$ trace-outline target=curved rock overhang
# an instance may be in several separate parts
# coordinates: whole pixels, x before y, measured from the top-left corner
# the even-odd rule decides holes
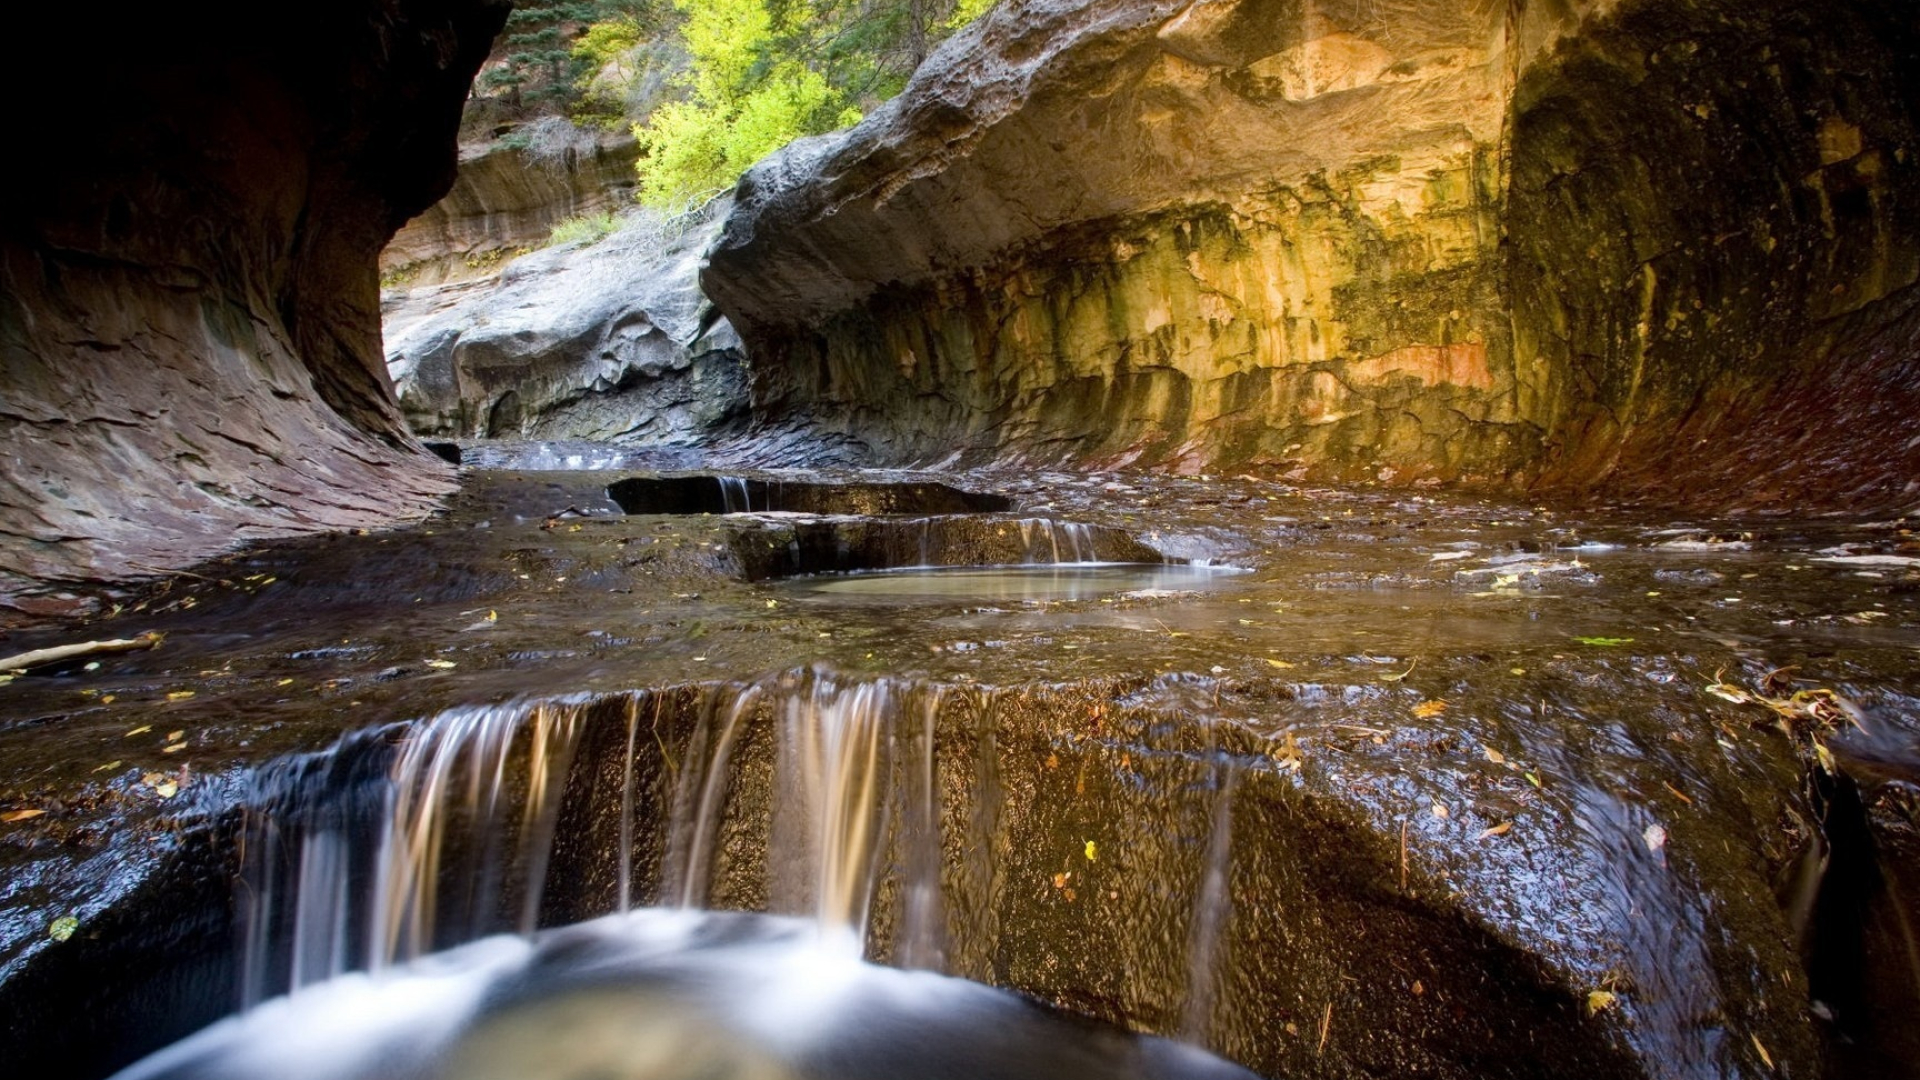
[[[373,527],[426,513],[450,487],[450,471],[411,440],[394,404],[381,352],[376,259],[395,229],[446,192],[454,177],[456,128],[471,79],[511,6],[503,0],[359,0],[328,4],[36,5],[10,16],[19,81],[33,93],[15,132],[11,195],[0,208],[0,587],[0,614],[70,614],[88,609],[90,585],[195,562],[244,539],[339,528]]]
[[[877,460],[1073,461],[1193,470],[1264,466],[1297,479],[1476,482],[1501,488],[1616,495],[1719,508],[1882,510],[1920,505],[1920,332],[1913,285],[1920,273],[1920,24],[1899,0],[1475,3],[1464,0],[1009,0],[938,51],[901,96],[850,131],[801,143],[750,171],[703,283],[749,344],[759,408],[863,440]]]

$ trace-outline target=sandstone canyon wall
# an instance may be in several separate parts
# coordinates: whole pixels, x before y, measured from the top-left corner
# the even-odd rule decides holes
[[[404,225],[380,255],[382,278],[400,290],[494,276],[509,258],[545,246],[554,227],[571,216],[623,211],[632,205],[638,147],[630,135],[613,136],[584,130],[551,116],[522,125],[530,144],[523,146],[500,140],[461,144],[458,176],[447,195]]]
[[[433,203],[454,181],[454,137],[469,82],[508,11],[502,0],[357,0],[348,4],[36,5],[9,17],[22,85],[37,88],[14,142],[14,188],[0,215],[0,505],[0,612],[57,613],[83,609],[86,583],[191,563],[241,539],[387,522],[425,512],[451,484],[446,468],[411,441],[393,401],[380,346],[376,259],[404,220]]]
[[[489,280],[390,290],[384,306],[387,356],[403,412],[415,433],[441,437],[607,441],[630,446],[683,446],[714,442],[736,433],[747,412],[746,376],[737,334],[714,314],[697,284],[703,254],[716,234],[723,206],[670,222],[633,207],[615,232],[597,240],[561,245],[515,258]]]
[[[808,415],[826,432],[862,440],[877,460],[1072,460],[1197,470],[1252,466],[1299,478],[1483,484],[1640,495],[1701,505],[1884,507],[1920,504],[1920,378],[1913,282],[1920,267],[1920,47],[1913,9],[1897,0],[1665,0],[1193,0],[1009,0],[935,54],[903,95],[848,132],[801,142],[750,171],[703,282],[754,356],[756,405],[771,419]]]

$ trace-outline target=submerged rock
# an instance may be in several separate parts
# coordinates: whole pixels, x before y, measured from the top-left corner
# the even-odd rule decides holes
[[[1920,412],[1913,283],[1920,272],[1919,30],[1899,0],[1776,0],[1740,6],[1642,1],[1495,6],[1451,0],[1200,0],[1019,0],[1001,5],[938,50],[901,95],[850,131],[798,143],[749,171],[704,282],[754,353],[755,399],[775,417],[804,417],[890,461],[1047,459],[1155,463],[1196,471],[1254,463],[1287,475],[1409,484],[1451,479],[1619,490],[1699,503],[1887,507],[1920,501],[1920,441],[1883,438]]]
[[[1900,1075],[1847,1061],[1900,1061],[1920,981],[1907,961],[1920,705],[1912,656],[1920,627],[1920,571],[1860,572],[1821,553],[1899,556],[1911,522],[1704,523],[1709,535],[1749,535],[1740,552],[1669,551],[1670,522],[1587,519],[1500,503],[1154,475],[972,474],[965,488],[1012,493],[1012,508],[932,525],[867,499],[876,481],[925,492],[926,474],[786,475],[837,482],[873,516],[798,517],[765,509],[776,475],[706,478],[756,502],[751,513],[673,513],[608,497],[653,472],[492,472],[472,465],[447,515],[401,532],[281,541],[209,565],[100,628],[101,637],[164,632],[165,646],[15,679],[0,702],[0,1059],[29,1075],[97,1077],[287,987],[519,927],[561,925],[651,903],[814,913],[820,837],[796,776],[826,752],[798,719],[833,715],[876,737],[868,785],[836,787],[875,812],[842,854],[874,879],[838,891],[835,909],[870,911],[869,956],[1015,988],[1082,1014],[1199,1042],[1268,1076],[1613,1077]],[[1050,566],[759,579],[849,566],[1142,557],[1113,547],[1128,537],[1247,567],[1198,591],[1138,588],[1131,575],[1203,568]],[[1599,578],[1500,590],[1454,576],[1483,562],[1514,571],[1576,551]],[[1728,583],[1681,586],[1660,572],[1708,566]],[[21,651],[58,642],[44,630],[8,642]]]
[[[458,286],[419,287],[394,294],[386,315],[388,364],[410,423],[417,433],[448,437],[513,437],[602,440],[630,444],[684,444],[726,433],[744,416],[747,386],[737,335],[712,312],[699,288],[697,268],[718,224],[714,217],[668,222],[635,213],[617,231],[596,242],[570,244],[520,257],[494,280]]]

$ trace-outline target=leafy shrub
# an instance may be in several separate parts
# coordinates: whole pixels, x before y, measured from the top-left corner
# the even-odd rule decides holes
[[[579,215],[565,219],[555,225],[549,237],[549,245],[575,244],[590,245],[598,242],[617,230],[620,225],[619,219],[611,210],[598,213]]]
[[[673,0],[682,18],[679,36],[691,61],[678,83],[682,98],[659,106],[633,129],[642,149],[639,198],[646,205],[668,211],[681,210],[731,186],[752,163],[798,137],[858,123],[864,110],[898,92],[932,46],[992,6],[993,0],[819,0],[805,5],[783,0]]]

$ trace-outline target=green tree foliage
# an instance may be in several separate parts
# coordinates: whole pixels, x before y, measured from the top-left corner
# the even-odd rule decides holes
[[[629,49],[647,37],[667,31],[665,0],[518,0],[496,47],[496,60],[484,69],[477,83],[481,94],[499,101],[509,113],[522,116],[537,114],[565,115],[580,97],[582,80],[623,48]]]
[[[680,98],[660,106],[633,128],[644,152],[639,164],[641,201],[660,209],[677,210],[730,186],[754,162],[793,139],[857,122],[864,111],[896,93],[934,44],[992,5],[993,0],[675,0],[680,41],[690,60],[679,82]]]

